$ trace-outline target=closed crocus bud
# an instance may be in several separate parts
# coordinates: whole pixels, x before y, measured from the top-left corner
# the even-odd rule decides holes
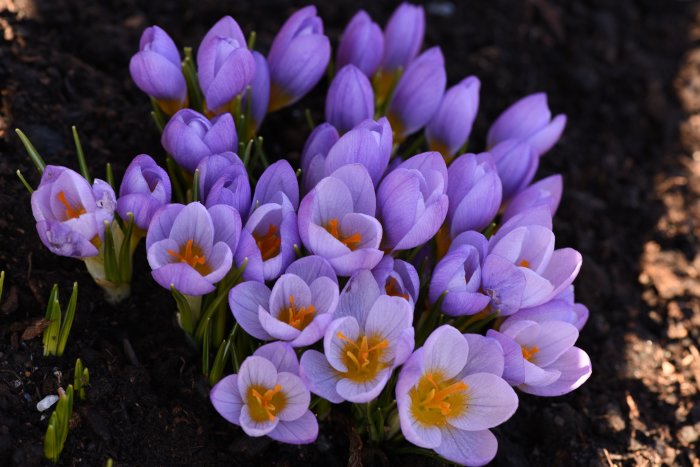
[[[322,123],[313,130],[307,139],[301,155],[301,163],[304,191],[308,192],[325,176],[325,160],[329,151],[338,140],[339,136],[338,131],[330,123]]]
[[[143,154],[136,157],[127,168],[120,187],[117,203],[117,212],[122,219],[127,220],[129,212],[133,214],[135,226],[143,230],[147,230],[151,220],[156,211],[171,201],[171,183],[166,171],[160,167],[150,156]]]
[[[425,27],[425,14],[422,6],[413,5],[408,3],[402,3],[394,12],[386,25],[384,33],[385,44],[382,65],[382,70],[394,71],[400,67],[406,69],[417,55],[423,42]]]
[[[463,232],[470,230],[483,230],[495,217],[501,204],[502,194],[501,182],[498,176],[495,165],[490,154],[464,154],[453,161],[448,170],[448,187],[447,192],[449,199],[448,217],[450,224],[450,234],[452,238]]]
[[[256,51],[252,51],[256,63],[255,73],[250,84],[251,88],[250,103],[250,114],[252,121],[249,125],[249,132],[248,137],[252,138],[259,128],[266,114],[269,102],[270,92],[270,80],[268,64],[264,56]],[[248,96],[244,100],[244,109],[247,108],[247,102]]]
[[[424,52],[410,64],[399,81],[389,103],[387,114],[397,138],[401,139],[417,131],[428,123],[439,107],[445,90],[446,78],[443,55],[439,47],[434,47]]]
[[[32,212],[37,223],[36,227],[42,243],[53,253],[62,256],[81,258],[97,256],[99,244],[104,234],[105,222],[112,222],[116,202],[113,190],[106,182],[96,179],[91,187],[86,179],[74,171],[65,167],[48,165],[44,170],[39,187],[32,194],[31,200]]]
[[[197,167],[200,173],[200,198],[207,208],[219,204],[224,204],[235,208],[244,218],[251,204],[251,190],[247,171],[237,155],[231,152],[224,153],[207,157]]]
[[[496,164],[497,171],[502,183],[503,191],[503,199],[508,200],[527,187],[534,177],[539,164],[539,157],[532,147],[527,141],[511,139],[502,142],[491,148],[490,152]]]
[[[566,125],[566,116],[562,114],[557,115],[553,120],[547,102],[547,97],[545,93],[536,93],[523,98],[513,104],[498,117],[489,130],[487,138],[487,146],[490,148],[507,139],[520,139],[528,141],[536,153],[541,156],[548,151],[559,139]]]
[[[348,24],[343,34],[338,47],[336,62],[337,67],[343,67],[349,64],[355,65],[359,69],[367,76],[370,77],[377,71],[382,60],[384,49],[384,37],[380,28],[364,10],[360,10],[351,20]]]
[[[446,217],[448,205],[447,188],[448,171],[443,158],[438,152],[428,152],[411,157],[387,175],[382,181],[377,191],[378,217],[382,223],[384,231],[383,248],[393,250],[404,250],[413,248],[426,242],[436,234]]]
[[[240,28],[233,18],[226,16],[213,26],[201,42],[197,55],[198,78],[206,103],[206,108],[215,113],[222,113],[233,99],[244,91],[253,78],[255,71],[255,61],[252,54],[247,48],[245,39]]]
[[[273,41],[268,57],[268,62],[270,70],[271,89],[269,106],[268,110],[272,112],[289,105],[297,101],[316,85],[323,75],[330,59],[330,41],[323,33],[323,24],[321,18],[316,15],[316,8],[309,5],[293,14],[284,24]]]
[[[563,187],[562,176],[557,174],[546,178],[539,181],[522,191],[512,199],[502,217],[502,222],[506,222],[518,214],[526,212],[537,207],[544,206],[548,208],[553,217],[561,200]]]
[[[203,115],[191,109],[183,109],[174,115],[165,127],[161,139],[162,145],[181,167],[192,173],[204,157],[229,151],[235,151],[238,143],[235,125],[231,114],[226,113],[214,118],[210,121]]]
[[[449,89],[445,94],[437,111],[426,128],[426,136],[430,149],[441,153],[448,159],[455,155],[460,147],[464,146],[471,132],[473,123],[479,107],[479,99],[480,81],[475,77],[471,76]]]
[[[340,70],[333,80],[329,88],[326,100],[325,111],[326,120],[342,133],[351,129],[364,120],[372,118],[374,114],[374,97],[371,85],[367,77],[354,65],[347,65]]]
[[[156,100],[160,108],[168,115],[172,115],[179,109],[186,106],[187,98],[187,89],[186,82],[181,69],[181,60],[179,52],[173,41],[164,30],[157,26],[153,26],[146,29],[141,36],[139,50],[131,59],[129,66],[130,73],[135,83],[142,91]]]

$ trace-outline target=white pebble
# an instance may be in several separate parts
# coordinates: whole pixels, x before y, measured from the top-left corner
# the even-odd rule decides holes
[[[40,401],[38,402],[36,406],[38,411],[42,412],[48,409],[53,405],[59,400],[59,397],[55,395],[48,395]]]

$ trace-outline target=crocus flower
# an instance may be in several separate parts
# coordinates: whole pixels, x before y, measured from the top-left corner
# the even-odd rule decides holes
[[[222,113],[235,97],[243,93],[252,80],[255,73],[256,64],[252,54],[247,48],[246,41],[240,28],[233,18],[227,16],[218,21],[206,34],[199,47],[197,54],[198,79],[206,102],[206,108],[215,113]]]
[[[235,319],[247,333],[260,340],[280,340],[287,341],[294,347],[303,347],[311,345],[320,340],[333,317],[338,301],[338,284],[327,276],[318,276],[309,281],[294,274],[286,273],[277,279],[272,290],[262,283],[250,281],[239,284],[229,292],[229,303]],[[313,255],[314,261],[323,262],[322,258]]]
[[[420,287],[418,273],[413,265],[403,260],[395,259],[389,255],[385,255],[376,267],[371,271],[378,285],[387,295],[405,298],[413,307],[418,298]]]
[[[446,86],[446,75],[443,56],[439,47],[434,47],[424,52],[411,63],[401,77],[389,102],[387,110],[387,116],[395,133],[400,140],[417,131],[428,123],[440,106]]]
[[[384,32],[384,52],[382,62],[382,71],[393,72],[400,68],[406,69],[419,52],[423,42],[425,27],[425,14],[422,6],[413,5],[408,3],[402,3],[394,12],[387,23]]]
[[[148,262],[152,269],[152,275],[158,284],[166,288],[173,286],[183,294],[195,296],[207,294],[215,290],[214,285],[228,273],[232,266],[233,254],[236,250],[241,230],[241,221],[238,212],[228,205],[217,205],[207,209],[198,201],[185,206],[180,204],[170,204],[156,213],[149,227],[146,239]]]
[[[473,315],[483,310],[490,303],[490,298],[481,291],[482,277],[482,264],[487,253],[488,242],[484,236],[477,232],[467,231],[457,236],[452,243],[447,253],[437,264],[432,275],[429,290],[429,296],[431,303],[437,303],[442,295],[441,311],[451,316]]]
[[[161,142],[166,151],[170,154],[180,166],[189,172],[193,172],[201,161],[208,156],[236,150],[238,144],[236,130],[231,114],[225,113],[209,121],[205,116],[191,109],[183,109],[175,114],[169,121],[165,127],[161,138]]]
[[[471,132],[473,123],[479,107],[479,98],[480,82],[478,78],[470,76],[451,88],[447,90],[438,109],[427,126],[425,132],[430,149],[441,153],[448,159],[455,155],[460,147],[464,146]]]
[[[510,139],[501,142],[496,145],[489,151],[495,162],[497,171],[502,183],[503,193],[503,199],[507,201],[528,186],[534,177],[539,164],[539,156],[527,141]]]
[[[334,127],[328,123],[323,123],[315,127],[307,139],[301,154],[301,164],[304,192],[310,191],[325,175],[325,159],[332,146],[338,141],[339,137],[338,131]]]
[[[521,320],[528,320],[540,323],[547,321],[562,321],[573,325],[579,331],[583,328],[589,316],[589,309],[583,304],[574,302],[573,293],[573,286],[570,286],[557,296],[544,304],[534,307],[520,310],[515,314],[505,319],[510,323]]]
[[[520,99],[503,112],[492,125],[487,135],[487,145],[490,149],[497,144],[508,139],[519,139],[528,141],[535,152],[540,156],[547,152],[559,139],[566,124],[566,116],[562,114],[557,115],[553,120],[547,102],[547,97],[545,93],[536,93]]]
[[[380,28],[364,10],[360,10],[353,17],[346,27],[339,43],[337,51],[336,66],[341,68],[348,64],[352,64],[362,71],[367,77],[371,77],[377,70],[381,62],[384,50],[384,38]]]
[[[231,206],[245,217],[251,205],[251,190],[247,171],[238,156],[230,151],[205,157],[199,164],[197,168],[200,174],[199,196],[207,208],[219,204],[225,204]]]
[[[282,159],[274,163],[267,167],[261,176],[256,185],[252,201],[251,212],[258,206],[273,202],[279,202],[279,196],[282,194],[287,197],[295,211],[298,207],[299,201],[299,187],[296,175],[294,170],[287,160]]]
[[[545,206],[550,210],[552,217],[555,214],[562,196],[563,187],[563,183],[561,175],[553,175],[537,182],[523,190],[514,197],[508,205],[503,215],[502,219],[503,223],[518,213],[526,211],[539,206]]]
[[[251,93],[249,97],[246,95],[243,102],[243,109],[246,109],[248,105],[247,99],[250,98],[250,114],[252,121],[250,124],[248,137],[252,138],[259,128],[263,121],[267,111],[270,95],[270,83],[269,68],[265,57],[257,51],[252,52],[256,64],[255,73],[250,84],[251,88]]]
[[[324,353],[313,350],[306,351],[302,356],[300,364],[300,376],[312,392],[334,403],[346,400],[358,403],[368,402],[377,397],[386,384],[394,368],[403,363],[410,354],[414,345],[412,322],[413,312],[408,302],[402,298],[382,295],[370,271],[363,270],[351,279],[341,295],[336,313],[336,319],[329,325],[324,338]]]
[[[110,185],[96,178],[92,186],[80,175],[67,167],[48,165],[44,170],[39,186],[32,194],[31,199],[32,212],[36,221],[36,228],[42,242],[52,253],[62,256],[81,258],[96,256],[104,234],[105,222],[112,223],[116,202],[115,195]]]
[[[134,222],[137,227],[143,230],[147,230],[151,220],[156,211],[171,201],[171,183],[166,171],[161,168],[150,156],[143,154],[133,159],[127,168],[121,183],[117,205],[117,212],[122,219],[126,220],[129,212],[134,215]]]
[[[591,363],[587,354],[582,350],[573,346],[579,336],[576,327],[569,323],[561,321],[544,321],[518,320],[502,324],[499,331],[489,330],[487,335],[497,339],[503,349],[505,357],[504,378],[512,385],[527,393],[543,396],[557,396],[565,394],[577,388],[587,380],[591,373]]]
[[[268,62],[270,70],[271,88],[269,107],[268,111],[275,111],[297,101],[316,85],[323,75],[330,59],[330,41],[323,33],[323,24],[321,18],[316,15],[316,7],[308,6],[294,13],[284,24],[273,41],[268,57]]]
[[[436,234],[446,217],[448,206],[447,186],[448,172],[443,157],[437,152],[427,152],[409,158],[395,169],[388,173],[379,186],[377,193],[377,209],[384,231],[383,248],[393,250],[404,250],[413,248],[427,242]]]
[[[367,170],[375,187],[379,182],[386,170],[391,154],[393,142],[392,130],[388,120],[384,117],[377,121],[365,120],[341,137],[329,150],[324,162],[324,172],[326,177],[342,166],[357,163],[362,164]]]
[[[310,394],[298,375],[298,361],[293,349],[285,343],[276,342],[262,346],[243,362],[238,373],[225,377],[211,389],[210,398],[215,409],[229,422],[240,426],[247,435],[257,437],[266,435],[277,441],[290,444],[308,444],[316,440],[318,433],[318,423],[313,413],[309,410]]]
[[[173,41],[166,32],[156,25],[144,30],[141,36],[139,50],[130,60],[129,69],[133,80],[142,91],[156,100],[160,108],[168,115],[172,115],[178,110],[186,105],[187,99],[187,86],[181,68],[181,60],[179,52]]]
[[[502,194],[502,185],[497,173],[495,165],[489,153],[476,154],[465,154],[460,156],[453,161],[448,170],[448,185],[447,192],[449,199],[448,217],[450,225],[450,233],[453,238],[460,233],[471,230],[483,230],[495,217],[501,204]]]
[[[325,106],[325,119],[342,133],[351,129],[364,120],[372,118],[374,114],[374,97],[371,85],[368,78],[354,65],[350,64],[341,68],[332,81],[327,94]]]
[[[501,376],[503,368],[503,355],[496,343],[482,336],[462,334],[452,326],[445,325],[436,329],[428,338],[423,347],[415,351],[402,368],[396,385],[396,398],[402,432],[407,440],[420,447],[433,450],[449,461],[465,465],[483,465],[494,459],[498,446],[496,438],[489,429],[503,423],[513,415],[518,405],[517,395]]]
[[[367,171],[362,165],[355,164],[342,167],[320,181],[313,190],[306,195],[300,204],[298,217],[299,233],[301,239],[308,250],[327,259],[333,267],[338,275],[349,276],[361,269],[370,269],[377,265],[383,256],[383,252],[379,248],[382,235],[382,227],[375,217],[376,201],[371,179]]]

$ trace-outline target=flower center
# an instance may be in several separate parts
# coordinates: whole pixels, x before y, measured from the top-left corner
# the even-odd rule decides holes
[[[530,267],[530,262],[524,259],[518,263],[518,266],[528,268]]]
[[[270,422],[274,421],[278,413],[286,406],[287,400],[285,394],[281,391],[282,387],[278,384],[272,389],[267,389],[261,386],[251,386],[248,391],[247,396],[247,404],[249,408],[249,412],[251,417],[254,421],[259,423],[264,422]]]
[[[328,221],[328,222],[324,227],[331,235],[337,239],[351,250],[355,250],[359,245],[362,241],[361,233],[357,232],[349,236],[344,236],[340,231],[339,226],[339,222],[337,218],[336,218]]]
[[[386,339],[381,339],[377,336],[368,337],[364,335],[358,337],[356,341],[348,338],[340,331],[335,335],[346,343],[343,350],[342,361],[349,370],[345,373],[340,374],[346,378],[356,382],[366,382],[372,380],[377,374],[381,370],[389,366],[389,363],[381,360],[390,344]]]
[[[299,330],[303,330],[313,319],[316,311],[314,305],[309,305],[305,307],[297,307],[295,300],[293,295],[289,295],[289,307],[284,308],[280,311],[278,319],[287,323],[291,326]]]
[[[390,296],[395,296],[404,298],[405,300],[409,300],[409,295],[402,292],[395,277],[389,277],[386,282],[385,287],[386,294]]]
[[[448,419],[461,415],[468,407],[469,398],[467,393],[468,385],[462,381],[456,381],[452,379],[444,379],[440,373],[427,373],[421,377],[417,385],[412,388],[409,393],[411,400],[411,411],[416,420],[425,425],[442,427],[446,425]]]
[[[60,191],[57,196],[58,201],[65,207],[65,212],[66,220],[76,218],[85,213],[87,211],[81,206],[77,207],[73,207],[68,201],[65,195],[64,191]]]
[[[540,349],[536,346],[529,347],[523,346],[521,346],[521,350],[523,357],[524,358],[528,361],[532,362],[535,356],[539,351]]]
[[[167,253],[179,261],[187,264],[203,275],[208,275],[211,271],[210,267],[206,264],[206,258],[202,250],[199,246],[195,245],[192,239],[187,240],[186,244],[180,247],[180,251],[176,252],[170,249],[167,250]]]
[[[260,234],[256,232],[253,233],[257,245],[261,253],[263,261],[268,260],[278,255],[280,251],[281,239],[276,226],[270,223],[267,233],[263,234]]]

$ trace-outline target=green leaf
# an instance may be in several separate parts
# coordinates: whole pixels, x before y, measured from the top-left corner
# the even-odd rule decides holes
[[[62,356],[70,333],[76,312],[77,304],[78,283],[74,281],[72,292],[66,310],[64,319],[60,326],[60,329],[58,337],[56,353],[57,356]]]
[[[157,128],[162,135],[162,133],[164,128],[164,124],[162,116],[160,109],[158,109],[150,112],[150,114]],[[155,105],[153,106],[157,108],[157,105],[153,104]]]
[[[184,47],[184,54],[185,57],[182,63],[182,69],[185,79],[188,91],[189,107],[201,112],[203,111],[204,99],[200,88],[196,69],[192,54],[192,47]]]
[[[193,314],[190,305],[184,295],[175,288],[174,284],[171,284],[170,289],[175,300],[180,317],[180,325],[187,334],[192,335],[194,329],[194,325],[192,315]]]
[[[127,213],[128,219],[119,252],[118,266],[120,282],[127,284],[131,283],[132,273],[132,254],[131,245],[134,222],[134,217],[132,212]]]
[[[85,158],[82,146],[80,139],[78,135],[76,126],[72,126],[72,133],[76,150],[79,165],[81,173],[86,180],[87,180],[91,185],[93,181],[90,175],[88,167]]]
[[[34,190],[24,177],[19,169],[16,172],[16,174],[24,186],[29,192],[31,195],[34,191]]]
[[[195,202],[199,201],[200,185],[200,172],[197,168],[194,172],[193,176],[192,193],[192,201]]]
[[[172,202],[178,202],[183,203],[186,201],[179,175],[180,170],[173,158],[170,156],[166,156],[166,166],[168,174],[170,179],[174,197],[176,198]]]
[[[240,267],[230,271],[225,278],[221,281],[217,287],[217,292],[216,296],[206,308],[200,319],[195,332],[195,338],[199,343],[203,338],[205,329],[208,327],[214,313],[222,302],[228,297],[228,292],[240,279],[247,265],[248,260],[246,258]]]
[[[105,220],[105,227],[103,244],[104,266],[106,279],[110,282],[117,283],[119,278],[115,247],[111,226],[109,222]]]
[[[213,386],[220,380],[227,361],[229,357],[231,346],[231,340],[230,337],[223,340],[216,354],[209,376],[209,382],[210,386]]]
[[[58,285],[54,283],[48,302],[45,318],[51,322],[44,331],[43,339],[44,347],[44,355],[56,355],[58,341],[61,325],[61,312],[58,291]]]
[[[36,167],[40,174],[43,174],[46,164],[36,149],[28,138],[20,129],[15,129],[16,132],[24,146],[27,153],[30,158]]]
[[[44,456],[48,459],[57,464],[60,452],[58,448],[57,441],[56,426],[56,413],[54,412],[51,416],[44,439]]]

